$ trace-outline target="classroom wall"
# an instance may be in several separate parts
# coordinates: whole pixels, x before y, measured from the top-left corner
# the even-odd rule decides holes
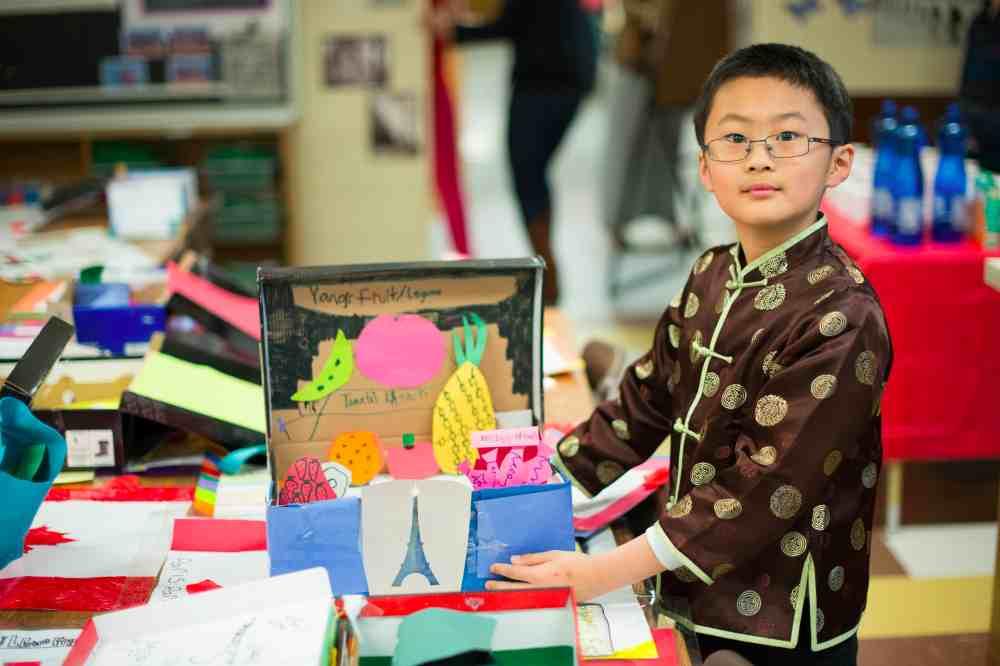
[[[888,47],[875,45],[872,40],[874,18],[870,12],[862,12],[847,18],[836,2],[823,3],[824,10],[813,13],[804,23],[785,9],[786,2],[775,0],[743,0],[741,10],[744,15],[749,14],[750,29],[740,31],[741,41],[758,42],[776,41],[795,44],[812,51],[832,64],[840,74],[852,95],[858,96],[891,94],[896,95],[950,96],[957,93],[962,63],[962,49],[950,47]]]
[[[291,192],[287,253],[292,265],[305,265],[427,259],[430,221],[434,218],[426,125],[429,58],[425,34],[419,24],[419,2],[386,3],[385,7],[372,0],[302,0],[295,2],[300,37],[299,80],[300,120],[288,135],[285,160]],[[373,154],[370,137],[369,91],[359,87],[327,89],[323,74],[323,37],[333,33],[384,33],[389,39],[389,89],[415,92],[423,130],[421,152],[417,157]]]

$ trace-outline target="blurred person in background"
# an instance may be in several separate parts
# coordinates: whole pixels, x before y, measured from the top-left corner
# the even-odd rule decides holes
[[[598,51],[597,36],[592,15],[582,0],[505,0],[498,16],[487,22],[474,24],[463,0],[456,0],[443,3],[431,9],[427,21],[430,29],[440,38],[461,44],[489,40],[505,40],[513,45],[512,88],[508,117],[507,138],[509,165],[520,210],[533,250],[544,258],[549,268],[544,287],[545,304],[555,304],[559,296],[558,273],[552,245],[554,202],[547,172],[552,159],[584,100],[594,86]]]
[[[972,22],[969,28],[959,96],[961,106],[975,144],[975,153],[982,167],[996,173],[1000,171],[1000,0],[988,0],[981,11]]]
[[[697,194],[682,176],[681,134],[683,121],[700,93],[702,83],[715,65],[731,47],[731,20],[728,0],[706,0],[696,3],[673,0],[621,0],[624,21],[615,44],[611,86],[608,140],[605,168],[604,215],[617,247],[623,249],[630,245],[626,231],[631,223],[644,216],[656,217],[672,230],[672,242],[684,246],[693,245],[698,221],[682,218],[684,202]]]

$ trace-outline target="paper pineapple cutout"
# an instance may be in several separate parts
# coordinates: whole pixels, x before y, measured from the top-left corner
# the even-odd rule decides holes
[[[432,435],[435,457],[441,470],[446,473],[456,474],[462,461],[473,465],[478,455],[477,451],[471,444],[471,432],[495,429],[496,423],[489,387],[479,367],[487,342],[486,323],[474,312],[471,316],[476,326],[475,341],[467,317],[462,317],[464,333],[464,350],[457,334],[453,334],[453,339],[457,368],[445,385],[437,399],[433,412]]]
[[[329,460],[345,467],[351,472],[351,483],[358,486],[368,484],[379,472],[383,466],[383,459],[378,440],[375,433],[359,431],[343,433],[334,440],[329,451]]]
[[[328,396],[348,382],[354,371],[354,359],[351,344],[342,331],[338,331],[334,344],[321,372],[310,382],[292,395],[291,399],[296,402],[313,402]]]

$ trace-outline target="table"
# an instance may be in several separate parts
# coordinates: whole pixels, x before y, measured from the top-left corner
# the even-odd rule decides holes
[[[915,247],[901,247],[870,235],[864,221],[855,219],[828,199],[824,204],[831,236],[856,262],[879,295],[894,348],[894,362],[882,403],[884,452],[888,487],[886,524],[889,532],[899,528],[902,490],[902,462],[911,461],[1000,458],[1000,412],[994,404],[994,377],[1000,375],[1000,354],[995,346],[1000,325],[1000,295],[983,282],[984,259],[992,254],[970,241],[953,244],[928,243]]]
[[[593,407],[593,400],[582,369],[553,378],[553,382],[547,387],[545,395],[546,420],[552,422],[577,422],[589,417]],[[88,612],[16,611],[0,611],[0,629],[18,628],[29,629],[83,627],[92,614]],[[571,323],[560,311],[548,307],[545,312],[545,326],[553,333],[553,342],[561,352],[569,356],[575,355],[575,344]],[[142,482],[147,485],[167,485],[180,486],[193,485],[197,477],[187,476],[143,478]],[[688,650],[679,632],[676,632],[677,646],[682,666],[691,666]],[[620,543],[633,537],[624,525],[616,525],[614,531]],[[650,613],[648,617],[652,627],[656,628],[656,618]]]

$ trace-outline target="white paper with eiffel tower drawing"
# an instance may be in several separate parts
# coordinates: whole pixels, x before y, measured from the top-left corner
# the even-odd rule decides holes
[[[471,506],[471,488],[457,481],[445,480],[398,481],[365,486],[362,490],[362,553],[370,595],[460,591],[465,565]]]

